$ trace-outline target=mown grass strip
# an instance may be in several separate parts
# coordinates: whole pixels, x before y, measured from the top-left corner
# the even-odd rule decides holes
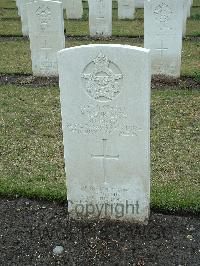
[[[66,194],[62,138],[59,95],[59,89],[55,87],[37,88],[27,88],[11,86],[0,86],[1,108],[1,121],[0,144],[1,155],[0,166],[0,194],[13,196],[17,194],[21,196],[30,197],[36,197],[49,199],[66,200]],[[200,155],[198,150],[200,123],[199,124],[200,111],[199,109],[200,91],[181,91],[177,90],[153,91],[152,95],[151,114],[151,148],[152,188],[151,201],[152,207],[164,210],[179,210],[200,212],[200,169],[198,165]]]
[[[11,74],[17,73],[26,74],[32,74],[31,65],[31,57],[29,45],[29,40],[20,39],[18,40],[10,40],[0,41],[0,74],[10,73]],[[200,50],[200,44],[198,39],[193,41],[189,40],[183,42],[183,50],[182,57],[181,76],[187,76],[196,78],[198,80],[200,76],[200,62],[199,58]],[[74,39],[66,40],[66,47],[70,47],[74,46],[83,45],[91,43],[113,43],[128,44],[134,46],[138,46],[143,47],[143,41],[139,39],[132,39],[129,38],[121,40],[122,39],[108,40],[72,40]]]

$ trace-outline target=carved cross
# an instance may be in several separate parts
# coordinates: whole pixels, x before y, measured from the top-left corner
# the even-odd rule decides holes
[[[157,50],[161,52],[160,56],[161,54],[161,61],[163,58],[164,51],[166,51],[168,50],[168,48],[164,48],[163,43],[163,41],[161,41],[161,47],[159,48],[154,49]]]
[[[104,0],[97,0],[97,5],[99,5],[95,8],[97,8],[98,16],[97,14],[97,19],[103,19],[104,17],[104,8],[105,8],[104,4]]]
[[[44,50],[46,55],[46,60],[47,58],[47,51],[53,49],[49,47],[47,47],[47,40],[45,40],[45,42],[44,47],[41,47],[41,50]]]
[[[119,155],[114,155],[116,156],[110,155],[108,155],[107,152],[107,139],[102,139],[103,149],[103,154],[99,154],[95,155],[93,154],[90,156],[94,159],[101,159],[103,164],[103,172],[104,180],[104,184],[107,184],[107,173],[106,169],[107,171],[106,165],[107,167],[106,162],[108,160],[119,160]]]

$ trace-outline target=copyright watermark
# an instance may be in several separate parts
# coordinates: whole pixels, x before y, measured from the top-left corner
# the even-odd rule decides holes
[[[134,203],[129,203],[127,199],[124,205],[124,203],[107,204],[109,203],[95,204],[90,204],[74,203],[73,201],[69,200],[68,201],[68,206],[69,212],[73,212],[78,216],[94,216],[98,218],[102,216],[109,216],[109,215],[113,216],[113,215],[117,218],[121,218],[125,216],[126,215],[135,214],[139,214],[139,210],[140,206],[139,207],[139,202],[137,201],[133,204]]]

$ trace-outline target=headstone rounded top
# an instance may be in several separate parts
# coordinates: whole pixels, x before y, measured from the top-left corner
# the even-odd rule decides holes
[[[62,59],[64,53],[71,53],[71,50],[87,49],[91,51],[89,52],[93,51],[90,49],[93,48],[96,52],[96,49],[106,48],[109,49],[117,48],[122,49],[122,48],[126,50],[128,49],[131,50],[135,50],[135,52],[140,52],[141,55],[141,52],[145,53],[149,53],[150,51],[150,49],[134,46],[129,45],[115,44],[90,44],[88,45],[83,45],[67,48],[60,50],[58,53]],[[116,49],[115,50],[116,52]]]

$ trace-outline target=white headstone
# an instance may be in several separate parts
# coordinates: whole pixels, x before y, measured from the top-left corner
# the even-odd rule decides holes
[[[16,0],[16,5],[18,9],[18,15],[21,16],[20,10],[21,6],[20,8],[21,2],[21,0]]]
[[[183,37],[185,37],[187,28],[187,18],[190,17],[190,10],[191,4],[190,0],[182,0],[183,8]]]
[[[23,36],[29,36],[28,18],[27,9],[27,4],[31,2],[33,2],[33,0],[19,0],[19,13],[21,17],[22,28],[22,32]]]
[[[108,37],[112,35],[112,0],[88,0],[89,8],[89,21],[90,35],[100,37],[98,36]]]
[[[134,19],[135,7],[135,0],[118,0],[118,18],[121,19]]]
[[[123,45],[89,45],[66,49],[59,52],[58,60],[59,64],[59,79],[61,98],[62,124],[64,140],[64,149],[67,180],[68,209],[71,217],[105,218],[144,222],[148,219],[149,213],[150,189],[150,61],[149,50],[142,48]]]
[[[181,59],[182,41],[182,30],[183,10],[183,6],[180,0],[149,0],[145,1],[144,16],[144,47],[151,49],[152,67],[152,74],[162,74],[167,76],[178,77],[180,76]]]
[[[144,0],[135,0],[135,8],[144,8]]]
[[[37,0],[39,1],[28,4],[29,28],[30,41],[32,64],[32,70],[34,75],[39,76],[58,76],[57,56],[57,52],[65,47],[64,25],[63,16],[63,12],[62,3],[57,1],[45,0]]]
[[[191,14],[192,0],[188,0],[188,4],[187,17],[189,18]]]
[[[66,9],[66,15],[68,19],[81,19],[83,15],[83,9],[82,0],[63,0],[63,8]]]

